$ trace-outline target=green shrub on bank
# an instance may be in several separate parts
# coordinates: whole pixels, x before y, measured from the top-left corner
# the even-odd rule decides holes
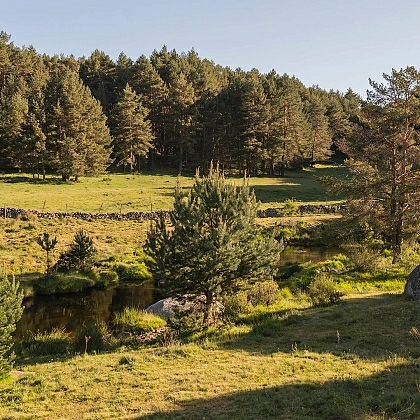
[[[314,306],[325,306],[339,302],[342,295],[342,293],[336,290],[334,282],[331,277],[324,273],[320,273],[314,279],[309,286],[308,290],[308,294],[313,305]]]
[[[114,319],[114,324],[119,331],[123,332],[127,332],[135,334],[139,334],[151,331],[153,331],[166,325],[166,321],[163,319],[153,314],[149,313],[137,308],[131,307],[125,307],[123,311],[115,314]]]
[[[147,268],[144,262],[136,263],[121,263],[123,262],[113,265],[113,270],[118,274],[119,280],[123,281],[142,282],[146,281],[151,279],[151,274]]]
[[[106,271],[102,271],[98,273],[98,278],[95,285],[97,287],[105,287],[118,283],[119,279],[118,273],[113,270],[108,270]]]
[[[38,281],[34,286],[35,293],[38,294],[50,295],[60,293],[79,292],[95,286],[95,280],[83,274],[77,273],[61,274],[63,273],[53,273],[53,274],[40,277]]]

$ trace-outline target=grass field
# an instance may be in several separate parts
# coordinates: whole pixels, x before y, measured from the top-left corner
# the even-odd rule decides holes
[[[77,212],[101,213],[160,210],[167,210],[173,208],[173,192],[178,177],[166,175],[150,175],[144,174],[134,175],[112,174],[96,178],[83,178],[77,183],[72,182],[64,183],[57,178],[49,178],[45,181],[36,182],[28,175],[11,176],[3,175],[0,179],[0,196],[2,200],[0,204],[0,216],[2,207],[15,207],[40,211]],[[293,199],[301,203],[324,203],[328,198],[323,187],[316,177],[331,174],[344,174],[344,169],[338,166],[319,166],[298,172],[289,172],[285,178],[252,177],[249,184],[254,188],[257,198],[261,203],[260,208],[278,207],[280,203],[287,199]],[[186,188],[192,187],[193,176],[188,177],[184,176],[179,178],[181,185]],[[240,185],[243,180],[231,178]]]
[[[78,220],[69,218],[55,219],[44,219],[29,216],[28,220],[1,218],[2,207],[15,207],[40,211],[70,212],[75,211],[96,213],[101,212],[114,212],[145,211],[171,209],[173,205],[173,192],[178,177],[166,175],[109,175],[99,178],[83,178],[77,183],[64,183],[55,178],[49,178],[44,182],[33,182],[30,176],[19,174],[19,176],[3,175],[0,179],[0,196],[4,200],[0,205],[0,265],[17,274],[32,272],[39,273],[45,271],[45,256],[35,239],[46,231],[59,240],[52,256],[54,260],[71,242],[76,231],[82,228],[92,237],[100,260],[105,260],[112,256],[123,258],[142,246],[150,221],[124,221]],[[284,178],[255,177],[250,179],[250,184],[255,190],[261,209],[272,207],[278,208],[284,200],[294,199],[299,203],[325,203],[326,196],[324,188],[316,178],[320,176],[333,173],[340,174],[344,172],[340,166],[319,166],[311,169],[289,174]],[[279,223],[294,224],[293,218],[288,217],[283,219],[272,218],[260,219],[260,223],[264,225]],[[336,216],[315,215],[298,218],[302,221],[316,221],[329,219]],[[187,189],[193,184],[193,177],[179,177],[181,185]],[[239,178],[234,180],[240,185],[243,180]]]
[[[419,303],[408,300],[397,294],[367,294],[349,296],[340,304],[324,308],[309,307],[306,299],[287,300],[261,312],[260,318],[253,316],[253,322],[228,328],[200,343],[182,345],[169,341],[162,347],[123,347],[111,353],[83,355],[51,356],[19,361],[10,381],[0,383],[0,419],[195,419],[220,420],[263,419],[296,420],[344,419],[349,420],[420,419],[420,341],[414,329],[420,325]]]

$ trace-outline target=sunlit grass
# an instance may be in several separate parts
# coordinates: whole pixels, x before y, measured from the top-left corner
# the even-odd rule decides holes
[[[34,357],[19,360],[12,381],[0,383],[0,418],[116,419],[209,419],[213,420],[273,418],[283,420],[308,419],[415,419],[420,410],[419,377],[420,342],[409,330],[420,325],[420,314],[418,303],[397,294],[377,294],[346,296],[340,304],[315,309],[302,300],[287,300],[274,306],[263,316],[255,316],[252,322],[229,326],[192,344],[175,343],[149,347],[142,346],[122,347],[114,353],[52,356],[47,360]]]

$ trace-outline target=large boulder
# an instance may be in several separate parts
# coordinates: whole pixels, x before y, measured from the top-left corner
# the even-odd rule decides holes
[[[405,294],[414,298],[415,299],[419,299],[420,297],[420,265],[418,265],[410,274],[405,285],[404,291],[404,295]]]
[[[195,301],[187,298],[186,296],[183,300],[169,297],[161,300],[149,306],[145,311],[167,319],[173,317],[178,313],[181,313],[187,311],[192,311],[192,313],[197,313],[204,310],[205,297],[200,295]],[[221,319],[224,311],[224,305],[217,301],[213,303],[212,313],[212,317],[214,320]]]
[[[155,315],[159,316],[163,318],[170,318],[175,316],[176,312],[180,312],[185,311],[191,309],[192,303],[191,301],[185,301],[183,302],[174,298],[165,298],[151,305],[145,309],[145,312],[151,313]]]

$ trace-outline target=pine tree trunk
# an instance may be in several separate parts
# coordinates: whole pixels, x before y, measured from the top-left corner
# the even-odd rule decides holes
[[[213,292],[209,291],[205,293],[206,298],[205,307],[203,323],[206,325],[210,325],[212,321],[212,311],[214,300],[214,296]]]

